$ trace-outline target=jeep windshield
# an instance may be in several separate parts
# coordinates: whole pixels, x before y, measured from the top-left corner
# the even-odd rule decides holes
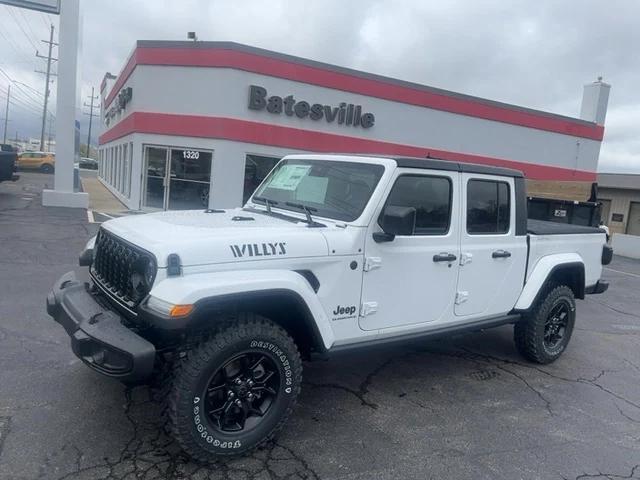
[[[279,209],[300,212],[303,205],[316,216],[345,221],[353,221],[360,216],[384,171],[384,167],[380,165],[362,163],[324,160],[311,160],[289,159],[279,163],[256,191],[253,198],[260,203],[268,203]]]

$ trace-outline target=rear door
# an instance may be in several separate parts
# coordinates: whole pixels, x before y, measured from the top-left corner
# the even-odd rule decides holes
[[[387,191],[385,202],[377,211],[368,229],[365,242],[366,265],[363,278],[362,301],[359,323],[362,330],[379,330],[437,322],[447,322],[453,319],[453,303],[458,272],[460,199],[459,194],[459,172],[398,169]],[[416,209],[416,220],[413,235],[397,236],[391,241],[378,243],[373,239],[373,233],[382,231],[378,221],[387,206],[412,207]]]
[[[462,173],[462,202],[460,267],[454,311],[457,317],[486,317],[508,313],[513,307],[522,289],[527,255],[526,235],[515,236],[516,224],[516,201],[514,179],[509,177]]]

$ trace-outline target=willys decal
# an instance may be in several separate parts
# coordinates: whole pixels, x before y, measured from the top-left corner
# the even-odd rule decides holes
[[[267,242],[266,243],[240,244],[233,244],[229,246],[235,258],[246,257],[275,256],[282,255],[286,255],[286,242],[277,242],[273,243]]]

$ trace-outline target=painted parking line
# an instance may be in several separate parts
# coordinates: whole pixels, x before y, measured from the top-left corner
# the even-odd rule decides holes
[[[94,218],[93,211],[89,209],[87,209],[87,214],[88,222],[91,223],[96,223]]]
[[[606,270],[622,274],[634,277],[640,278],[640,275],[632,273],[614,269],[607,267],[603,267],[604,270]]]

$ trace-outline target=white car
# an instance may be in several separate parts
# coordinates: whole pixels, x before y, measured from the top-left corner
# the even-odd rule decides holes
[[[74,353],[95,371],[130,383],[146,379],[156,371],[165,372],[168,384],[167,409],[174,436],[185,452],[202,461],[245,453],[270,439],[285,423],[302,385],[302,359],[352,349],[368,350],[381,343],[402,342],[513,323],[516,346],[530,362],[551,363],[567,348],[576,320],[575,299],[605,291],[608,285],[600,279],[603,265],[611,261],[612,251],[606,244],[602,229],[527,220],[525,180],[519,171],[438,160],[324,155],[291,155],[281,160],[242,209],[177,211],[118,218],[103,224],[80,257],[80,264],[89,267],[80,277],[71,271],[60,278],[47,298],[48,313],[69,332]]]

